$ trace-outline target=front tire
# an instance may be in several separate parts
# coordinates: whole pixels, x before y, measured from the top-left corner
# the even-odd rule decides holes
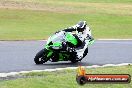
[[[34,62],[37,64],[42,64],[46,62],[45,58],[46,60],[45,56],[44,58],[45,49],[43,49],[39,51],[36,55],[34,59]]]

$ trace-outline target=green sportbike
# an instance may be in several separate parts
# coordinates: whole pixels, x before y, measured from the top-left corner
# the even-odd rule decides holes
[[[48,38],[47,42],[44,48],[45,49],[40,50],[36,55],[34,59],[34,62],[37,64],[42,64],[48,61],[54,62],[63,61],[72,61],[70,62],[75,63],[82,60],[87,54],[88,52],[88,44],[90,44],[89,40],[85,40],[87,41],[87,46],[83,52],[83,57],[80,59],[78,59],[76,53],[78,52],[75,52],[75,48],[76,48],[78,44],[78,39],[74,36],[76,35],[69,32],[59,31],[61,32],[57,32]]]

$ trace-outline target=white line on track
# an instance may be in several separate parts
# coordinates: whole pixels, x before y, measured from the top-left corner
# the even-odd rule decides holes
[[[38,70],[26,71],[15,72],[5,73],[0,73],[0,77],[5,77],[17,75],[23,73],[37,72],[42,72],[46,71],[49,72],[62,70],[69,69],[76,69],[79,67],[68,67],[64,68],[60,68],[52,69]],[[108,64],[100,66],[99,65],[85,66],[85,68],[95,68],[102,67],[106,67],[113,66],[111,67],[117,66],[121,66],[132,65],[132,63],[123,63],[121,64]]]
[[[112,41],[117,40],[132,40],[132,39],[96,39],[99,40],[104,40],[108,41],[106,40],[110,41],[108,40],[114,40]]]
[[[4,41],[45,41],[46,42],[48,40],[0,40],[1,42]],[[97,40],[102,40],[107,41],[114,40],[112,41],[116,40],[114,41],[119,40],[132,40],[132,39],[94,39]]]
[[[103,40],[107,41],[114,40],[112,41],[116,40],[114,41],[119,40],[132,40],[132,39],[94,39],[97,40]],[[40,41],[48,41],[46,40],[37,40]]]

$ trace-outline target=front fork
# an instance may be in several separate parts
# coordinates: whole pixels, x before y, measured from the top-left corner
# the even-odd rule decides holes
[[[47,58],[49,58],[53,55],[53,51],[49,50],[47,53]]]
[[[47,55],[47,59],[53,62],[59,61],[60,57],[59,53],[55,52],[51,51],[53,50],[48,50]]]

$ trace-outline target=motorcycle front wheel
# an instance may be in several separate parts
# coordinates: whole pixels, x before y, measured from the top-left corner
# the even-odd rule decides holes
[[[43,49],[39,51],[36,55],[34,59],[34,62],[37,64],[42,64],[46,62],[45,54],[46,50],[44,49]]]

